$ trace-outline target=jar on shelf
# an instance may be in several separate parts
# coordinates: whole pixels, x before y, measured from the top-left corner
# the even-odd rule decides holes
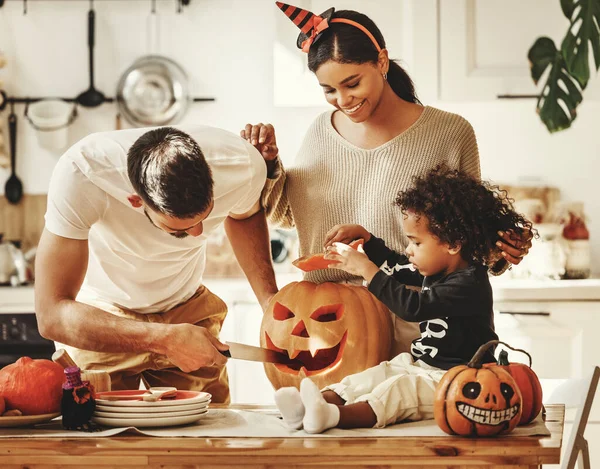
[[[589,232],[586,226],[583,211],[583,203],[573,203],[566,207],[567,212],[562,233],[566,243],[567,251],[567,257],[564,277],[568,279],[582,279],[590,277],[591,269],[591,252],[589,238]]]

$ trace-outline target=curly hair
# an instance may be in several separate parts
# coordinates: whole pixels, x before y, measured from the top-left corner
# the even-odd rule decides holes
[[[478,263],[490,263],[497,254],[498,231],[511,231],[520,235],[528,230],[535,234],[531,222],[515,211],[507,192],[484,181],[479,181],[467,174],[439,166],[423,177],[415,177],[413,188],[399,193],[395,201],[403,213],[412,212],[418,217],[425,217],[429,223],[429,231],[442,242],[454,247],[460,245],[462,257],[466,260]]]

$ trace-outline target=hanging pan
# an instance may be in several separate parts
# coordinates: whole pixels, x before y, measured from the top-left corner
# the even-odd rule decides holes
[[[173,60],[163,56],[152,53],[136,60],[123,74],[118,82],[116,95],[119,112],[130,124],[137,127],[150,126],[158,126],[177,123],[184,115],[188,108],[190,100],[189,79],[183,68]],[[158,34],[157,14],[154,10],[150,15],[148,25],[151,52],[154,52]]]

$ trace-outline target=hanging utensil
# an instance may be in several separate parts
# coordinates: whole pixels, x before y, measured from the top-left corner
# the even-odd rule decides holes
[[[5,187],[5,195],[8,201],[12,204],[16,204],[21,200],[23,193],[23,188],[21,180],[16,175],[16,152],[17,130],[17,117],[14,111],[14,106],[11,108],[11,112],[8,118],[9,128],[9,138],[11,149],[11,175],[7,181]]]
[[[147,22],[148,37],[147,38],[149,55],[138,58],[122,75],[117,86],[117,105],[120,113],[130,124],[138,127],[145,126],[157,126],[178,123],[185,114],[191,101],[189,79],[185,71],[177,62],[158,53],[160,38],[158,15],[153,2],[153,8]]]
[[[76,98],[77,103],[78,103],[85,107],[95,107],[104,103],[106,99],[103,93],[95,89],[94,84],[94,57],[93,53],[95,40],[95,12],[93,6],[93,0],[90,3],[90,9],[88,13],[88,37],[89,61],[90,87]]]

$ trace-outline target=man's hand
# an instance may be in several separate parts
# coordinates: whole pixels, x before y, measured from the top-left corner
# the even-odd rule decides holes
[[[326,248],[337,242],[347,244],[356,239],[362,238],[365,243],[370,240],[371,236],[369,232],[365,228],[360,225],[354,224],[339,224],[341,225],[336,225],[328,231],[325,238],[324,247]]]
[[[197,370],[202,367],[215,365],[224,366],[227,360],[219,351],[225,351],[229,349],[227,345],[222,343],[211,334],[206,328],[189,324],[177,324],[170,326],[166,326],[171,328],[166,337],[166,341],[167,349],[165,354],[170,361],[184,372],[191,372]]]

